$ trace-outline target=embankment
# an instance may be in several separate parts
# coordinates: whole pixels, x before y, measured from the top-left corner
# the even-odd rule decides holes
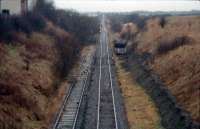
[[[182,108],[177,104],[176,99],[175,97],[171,95],[170,91],[165,87],[163,83],[158,76],[153,73],[145,64],[144,66],[144,58],[140,55],[134,54],[129,57],[128,58],[123,65],[125,70],[130,71],[131,71],[132,75],[132,76],[136,81],[146,92],[151,97],[155,104],[161,117],[161,123],[164,128],[169,129],[198,129],[198,127],[194,125],[194,124],[190,115]]]
[[[199,84],[200,73],[199,50],[200,41],[199,37],[200,17],[198,16],[153,16],[155,17],[150,17],[145,20],[142,27],[136,27],[138,23],[131,22],[123,26],[120,35],[128,39],[129,41],[128,45],[129,55],[126,65],[130,67],[137,79],[139,84],[143,85],[143,87],[151,96],[156,103],[160,113],[162,117],[162,123],[164,127],[171,129],[185,129],[199,128],[192,125],[199,125],[200,111],[200,101],[199,97],[200,93]],[[128,31],[128,36],[124,36]],[[122,30],[125,28],[127,31]]]
[[[72,67],[79,54],[80,47],[79,43],[73,36],[56,26],[49,22],[43,32],[34,32],[27,36],[25,33],[19,33],[14,34],[16,39],[11,42],[6,42],[2,41],[0,44],[0,100],[0,128],[5,129],[34,129],[47,128],[49,122],[55,114],[58,108],[60,103],[59,101],[63,96],[65,92],[69,86],[68,82],[65,78],[69,71]]]

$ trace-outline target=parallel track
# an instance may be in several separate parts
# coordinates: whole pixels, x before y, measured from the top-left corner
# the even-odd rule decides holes
[[[90,65],[82,65],[81,68],[82,70],[80,76],[79,74],[79,79],[75,85],[71,88],[70,89],[68,93],[65,97],[64,100],[63,104],[58,114],[54,123],[50,129],[74,129],[76,128],[77,120],[80,108],[83,98],[84,93],[86,88],[87,83],[89,74],[90,74],[91,65],[93,60],[93,57],[91,57],[89,64]]]
[[[99,69],[98,92],[97,114],[97,120],[96,129],[118,129],[118,124],[115,100],[113,85],[111,66],[110,55],[109,51],[108,38],[108,33],[106,29],[104,19],[102,23],[103,28],[101,33],[100,36],[100,59],[99,57],[100,64]],[[50,129],[75,129],[76,127],[79,112],[83,98],[87,83],[89,74],[90,74],[90,69],[92,62],[93,61],[91,61],[88,67],[82,67],[82,74],[79,76],[81,77],[77,84],[71,88],[69,93],[65,97],[64,101],[59,113],[58,114],[56,120],[53,125]]]
[[[116,112],[114,92],[113,87],[111,67],[110,60],[110,55],[109,50],[107,33],[105,25],[105,21],[103,19],[102,27],[103,25],[102,30],[100,38],[101,38],[100,43],[100,65],[99,70],[100,68],[99,79],[98,101],[97,114],[97,129],[118,129],[117,114]],[[102,70],[104,73],[104,77],[108,74],[110,74],[109,75],[107,79],[102,77]],[[103,59],[107,58],[106,62],[103,63]],[[105,83],[108,78],[110,79],[109,80],[109,82]],[[103,56],[103,50],[105,51],[106,48],[106,51]],[[101,82],[104,81],[106,81],[105,82]],[[106,56],[108,57],[105,57]],[[104,79],[106,80],[103,80]]]

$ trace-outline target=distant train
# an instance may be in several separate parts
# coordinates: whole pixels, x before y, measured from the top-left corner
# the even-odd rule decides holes
[[[115,54],[120,55],[125,55],[127,52],[127,45],[126,40],[118,39],[119,40],[115,40],[114,43],[114,50]]]

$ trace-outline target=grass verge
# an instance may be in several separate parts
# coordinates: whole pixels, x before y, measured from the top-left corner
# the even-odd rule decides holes
[[[117,57],[115,57],[115,61],[116,63],[118,80],[120,84],[120,88],[122,93],[123,99],[124,97],[125,108],[127,115],[128,121],[130,128],[131,129],[163,129],[163,127],[161,125],[161,119],[158,112],[156,107],[154,103],[151,98],[146,94],[144,89],[133,79],[132,74],[124,69],[121,65],[122,62],[124,62]]]

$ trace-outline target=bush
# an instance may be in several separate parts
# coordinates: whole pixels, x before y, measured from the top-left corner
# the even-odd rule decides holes
[[[56,44],[55,43],[56,51],[57,52],[59,57],[57,59],[55,73],[59,75],[58,76],[62,78],[66,77],[67,74],[73,64],[76,60],[79,55],[80,48],[81,48],[80,44],[75,37],[74,37],[67,32],[62,29],[58,27],[57,27],[50,22],[49,22],[46,29],[45,30],[46,34],[47,32],[49,36],[53,37],[54,40],[55,38]]]
[[[190,38],[186,36],[180,36],[182,37],[177,37],[173,40],[169,42],[165,42],[165,41],[160,42],[160,43],[157,49],[157,54],[163,54],[167,53],[167,52],[175,49],[179,47],[190,43],[191,42],[191,38]]]
[[[80,15],[79,13],[72,11],[68,11],[57,9],[55,8],[51,2],[45,2],[45,0],[39,0],[41,1],[37,1],[36,7],[34,8],[33,12],[29,12],[29,13],[23,16],[12,16],[4,18],[2,16],[0,19],[0,39],[2,39],[10,42],[11,41],[13,40],[12,32],[24,32],[27,34],[29,34],[34,31],[41,31],[45,28],[46,24],[45,18],[51,21],[55,24],[62,28],[66,31],[71,33],[75,35],[80,41],[85,42],[89,41],[89,37],[91,37],[91,35],[96,35],[94,34],[98,32],[98,22],[96,17],[91,17],[84,15]]]
[[[27,15],[19,17],[15,17],[11,19],[14,23],[15,31],[19,31],[24,32],[29,34],[30,33],[34,31],[41,31],[45,28],[46,24],[46,22],[44,18],[43,18],[41,14],[33,12],[29,12]]]
[[[113,23],[112,21],[112,26],[111,27],[114,32],[120,32],[122,28],[122,24],[120,22],[116,21],[114,21]]]
[[[12,39],[12,30],[14,29],[14,25],[12,20],[9,18],[5,19],[2,17],[0,17],[0,40],[4,40],[3,39],[7,41],[11,41]]]
[[[27,15],[26,15],[25,19],[27,19],[27,20],[30,24],[31,29],[34,31],[42,31],[46,26],[46,22],[44,18],[41,14],[34,12],[31,13],[31,12]]]
[[[52,2],[46,2],[46,0],[37,0],[36,7],[35,5],[34,12],[35,12],[40,14],[46,18],[52,21],[54,21],[57,17],[56,11],[55,7],[54,7]]]
[[[62,28],[66,31],[71,33],[75,35],[79,40],[83,42],[87,42],[89,36],[93,35],[98,32],[98,22],[96,17],[91,17],[77,13],[78,12],[68,10],[68,11],[60,9],[55,9],[55,8],[51,2],[45,2],[45,0],[40,0],[39,2],[38,0],[35,8],[34,11],[39,13],[43,15],[46,18],[51,21],[55,24]]]
[[[161,17],[160,20],[160,25],[163,29],[166,24],[166,20],[165,17]]]
[[[75,39],[71,37],[72,38],[68,37],[63,37],[65,38],[59,38],[58,37],[56,46],[59,53],[59,58],[60,58],[57,63],[57,71],[61,72],[59,73],[61,78],[63,78],[67,76],[68,72],[79,55],[80,48],[79,44]]]
[[[10,20],[13,20],[13,24],[14,26],[13,31],[24,32],[27,34],[29,34],[33,31],[32,30],[31,26],[28,20],[24,17],[16,17]]]
[[[112,23],[112,30],[116,32],[122,31],[120,30],[119,30],[121,25],[125,23],[133,22],[137,25],[139,29],[143,30],[145,28],[146,22],[146,20],[150,17],[146,16],[141,16],[136,13],[127,14],[125,13],[126,14],[120,13],[113,13],[115,14],[111,13],[113,14],[108,14],[109,17]]]
[[[73,34],[81,41],[83,42],[87,42],[88,41],[88,37],[92,36],[90,35],[95,35],[98,31],[98,23],[96,18],[94,17],[90,17],[83,15],[81,15],[77,13],[72,11],[56,10],[56,13],[55,13],[58,18],[54,18],[53,22],[60,27],[64,29],[64,30]]]
[[[7,41],[9,42],[13,40],[14,36],[13,37],[13,32],[23,32],[27,34],[29,34],[34,31],[41,31],[45,28],[46,24],[46,22],[45,20],[40,14],[32,12],[33,13],[28,13],[27,15],[23,16],[16,16],[4,17],[0,17],[0,39],[3,40]]]

